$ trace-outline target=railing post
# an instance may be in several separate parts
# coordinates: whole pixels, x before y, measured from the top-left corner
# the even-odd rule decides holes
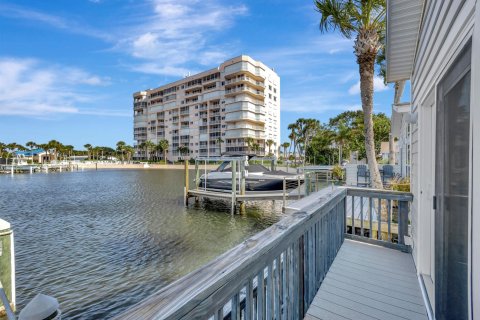
[[[298,242],[298,260],[299,258],[298,265],[298,311],[299,319],[303,319],[304,315],[304,310],[305,288],[305,260],[304,235],[302,234]]]
[[[406,244],[405,243],[404,238],[408,233],[408,202],[406,201],[398,201],[398,220],[399,224],[398,229],[398,243],[402,245]]]
[[[15,319],[11,317],[15,308],[15,262],[14,245],[13,232],[9,223],[1,219],[0,220],[0,294],[2,295],[2,299],[0,299],[0,305],[4,305],[0,309],[2,311],[1,309],[9,315],[9,319]]]

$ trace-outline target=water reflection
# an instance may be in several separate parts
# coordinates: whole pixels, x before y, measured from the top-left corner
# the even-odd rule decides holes
[[[182,203],[182,171],[170,170],[106,170],[78,172],[25,175],[0,175],[0,216],[12,224],[15,234],[17,274],[17,303],[20,310],[38,291],[59,298],[65,319],[100,319],[109,318],[143,299],[165,285],[193,270],[259,231],[280,220],[281,203],[266,202],[248,205],[246,215],[230,215],[230,204],[220,201],[208,201],[193,203],[186,209]]]

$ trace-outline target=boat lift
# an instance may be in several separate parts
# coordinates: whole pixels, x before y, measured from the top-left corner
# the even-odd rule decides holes
[[[283,186],[283,190],[279,191],[245,191],[245,168],[247,160],[250,162],[255,161],[270,162],[270,170],[275,170],[276,166],[276,157],[260,158],[254,157],[249,159],[246,155],[240,156],[202,157],[195,158],[195,177],[194,181],[195,185],[191,190],[189,184],[189,163],[185,160],[185,172],[184,199],[185,205],[188,205],[189,199],[194,198],[198,201],[199,198],[205,198],[231,201],[231,212],[234,213],[238,203],[240,209],[240,213],[244,212],[246,201],[283,200],[283,208],[285,208],[287,200],[295,199],[299,199],[305,195],[305,191],[301,186],[301,182],[304,178],[304,174],[298,174],[288,178],[284,177]],[[200,177],[203,173],[207,180],[208,167],[219,162],[230,161],[232,170],[232,190],[225,190],[211,189],[206,187],[206,182],[203,187],[199,187]],[[292,180],[296,182],[297,188],[293,190],[288,189],[288,182]]]

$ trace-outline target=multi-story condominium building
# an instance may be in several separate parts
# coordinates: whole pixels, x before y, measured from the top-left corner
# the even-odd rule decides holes
[[[165,138],[169,143],[167,160],[176,160],[183,155],[192,157],[203,156],[218,156],[222,154],[256,153],[261,155],[271,153],[276,154],[280,141],[280,78],[272,69],[248,56],[243,55],[223,62],[219,67],[199,73],[160,87],[134,93],[134,136],[137,159],[146,159],[147,155],[145,148],[138,148],[143,142],[150,141],[156,144]],[[187,154],[180,154],[179,149],[182,145],[188,147]],[[158,157],[164,157],[159,152]]]

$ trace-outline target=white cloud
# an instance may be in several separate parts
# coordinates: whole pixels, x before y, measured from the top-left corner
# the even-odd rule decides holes
[[[7,115],[41,116],[43,117],[54,114],[69,114],[82,113],[82,110],[77,107],[78,104],[93,101],[94,97],[85,93],[81,93],[76,89],[83,86],[100,86],[108,84],[108,80],[106,81],[98,76],[92,75],[80,69],[55,65],[53,66],[42,66],[40,61],[29,59],[0,58],[0,114]]]
[[[217,0],[209,0],[184,2],[173,0],[153,0],[151,4],[153,8],[145,11],[149,14],[138,18],[142,21],[137,26],[128,28],[126,32],[127,36],[118,42],[115,48],[127,52],[132,56],[142,61],[132,67],[132,69],[140,72],[180,76],[185,75],[185,65],[197,64],[204,66],[219,63],[228,56],[228,44],[212,46],[212,38],[232,26],[236,18],[247,14],[248,10],[246,6],[237,3],[230,5]]]
[[[385,85],[383,80],[381,77],[375,76],[374,79],[374,92],[379,92],[388,90],[390,88],[386,85]],[[351,95],[359,94],[360,92],[360,81],[357,82],[357,83],[349,88],[348,93]]]
[[[110,41],[113,39],[111,34],[90,27],[83,22],[80,23],[73,20],[37,11],[19,6],[8,4],[0,4],[0,16],[7,17],[5,18],[21,19],[29,21],[40,22],[44,24],[76,34],[84,35],[89,37],[98,38],[106,41]]]

